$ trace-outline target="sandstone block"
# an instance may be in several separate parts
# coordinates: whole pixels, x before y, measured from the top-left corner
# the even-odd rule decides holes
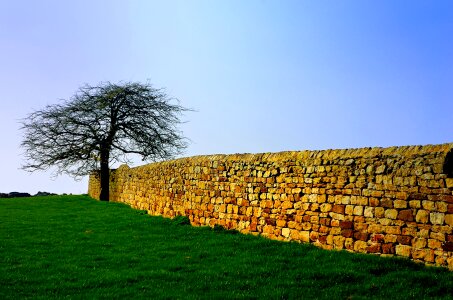
[[[301,231],[299,234],[299,239],[303,242],[309,242],[310,240],[310,232],[308,231]]]
[[[409,236],[399,235],[401,236],[397,236],[397,242],[404,245],[411,245],[411,240],[413,239]]]
[[[401,230],[400,226],[385,226],[385,232],[389,234],[401,234]]]
[[[384,214],[386,218],[391,219],[393,220],[397,218],[398,212],[396,209],[387,209]]]
[[[368,245],[365,241],[355,241],[354,244],[354,251],[364,253],[366,252]]]
[[[328,203],[324,203],[320,205],[320,208],[321,212],[327,212],[331,211],[332,207],[332,205]]]
[[[395,250],[396,254],[402,256],[406,257],[410,257],[411,256],[412,248],[411,246],[403,245],[397,245],[395,248]]]
[[[355,206],[353,209],[353,214],[357,216],[362,216],[363,214],[363,206]]]
[[[389,243],[396,243],[396,241],[398,238],[399,237],[395,234],[386,234],[384,238],[384,242]]]
[[[379,244],[371,244],[373,245],[369,245],[366,249],[366,252],[369,253],[380,253],[381,249],[381,245]]]
[[[426,239],[418,238],[414,238],[412,242],[412,247],[414,247],[414,249],[418,249],[425,248],[427,243]]]
[[[379,200],[377,198],[371,197],[369,200],[369,205],[373,207],[375,207],[379,205]]]
[[[447,178],[446,180],[445,178],[446,187],[450,189],[453,189],[453,178]]]
[[[345,241],[345,248],[348,250],[353,250],[354,248],[354,242],[352,238],[346,238]]]
[[[376,174],[383,174],[386,168],[386,167],[385,165],[381,165],[377,167],[375,171]]]
[[[386,208],[393,208],[393,201],[390,199],[385,198],[380,200],[380,206]]]
[[[340,224],[339,224],[342,229],[352,229],[353,227],[353,222],[351,221],[340,221]]]
[[[284,227],[286,225],[286,221],[284,220],[277,220],[276,223],[277,226],[280,227]]]
[[[331,210],[332,212],[340,214],[344,214],[345,212],[345,205],[340,205],[336,204],[335,206],[334,204]]]
[[[412,237],[416,236],[417,231],[415,227],[407,227],[402,229],[402,233],[403,235],[414,236]]]
[[[409,202],[409,207],[413,208],[417,208],[417,209],[421,207],[421,201],[419,200],[412,200],[410,201]]]
[[[375,208],[373,207],[365,207],[364,214],[365,217],[372,218],[374,217],[374,212]]]
[[[345,238],[342,236],[334,236],[333,239],[334,248],[337,249],[342,249],[344,248],[344,244]]]
[[[429,216],[429,212],[425,210],[418,210],[417,215],[416,213],[416,218],[415,218],[417,223],[424,223],[424,224],[428,222]]]
[[[430,213],[430,222],[433,224],[438,225],[442,225],[444,223],[445,215],[444,213]]]
[[[371,233],[383,233],[384,231],[384,226],[383,226],[379,224],[370,224],[368,228],[368,232]]]
[[[453,214],[446,214],[445,217],[445,223],[450,226],[453,226]]]
[[[424,260],[425,257],[428,256],[430,251],[427,249],[419,250],[421,249],[414,249],[414,251],[412,253],[412,257],[413,259],[417,259]]]
[[[407,201],[401,200],[395,200],[394,203],[394,208],[407,208]]]
[[[436,203],[435,201],[436,210],[439,212],[447,212],[448,210],[448,204],[446,202],[438,201]]]
[[[355,232],[354,234],[354,238],[357,240],[363,241],[367,241],[368,239],[368,233],[364,232]]]
[[[441,249],[442,245],[442,242],[438,240],[434,239],[428,239],[428,247],[431,249]]]
[[[410,222],[414,221],[414,216],[413,218],[412,210],[410,209],[405,209],[407,210],[403,210],[399,211],[397,218],[397,219]]]
[[[435,203],[432,201],[424,200],[423,202],[422,200],[422,205],[424,209],[430,211],[434,211],[436,210]]]
[[[290,232],[291,233],[289,228],[282,228],[282,232],[281,230],[282,236],[283,236],[287,238],[291,237],[290,236]]]
[[[393,243],[385,243],[387,244],[382,244],[382,253],[385,254],[395,254],[395,245],[394,247]]]
[[[375,215],[377,218],[381,218],[384,217],[385,209],[382,207],[375,207]]]
[[[346,205],[345,210],[345,214],[348,215],[353,215],[354,210],[354,206],[352,205]]]

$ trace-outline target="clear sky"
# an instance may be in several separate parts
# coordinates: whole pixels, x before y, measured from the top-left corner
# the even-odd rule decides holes
[[[150,81],[156,87],[165,87],[168,94],[179,99],[182,105],[198,110],[186,114],[182,131],[192,141],[184,156],[219,153],[272,152],[294,150],[453,143],[453,1],[358,1],[251,0],[111,1],[49,1],[0,0],[0,118],[1,148],[0,192],[19,191],[33,193],[44,191],[60,193],[87,193],[87,179],[77,182],[66,176],[51,180],[51,172],[27,173],[19,169],[22,162],[20,119],[35,110],[71,97],[80,85],[108,81]]]

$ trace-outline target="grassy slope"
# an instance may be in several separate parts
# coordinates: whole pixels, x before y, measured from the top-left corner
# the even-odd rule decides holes
[[[451,299],[453,294],[453,272],[440,268],[428,268],[403,259],[386,259],[373,256],[321,250],[309,245],[278,242],[256,237],[223,231],[179,225],[174,221],[158,217],[151,217],[121,204],[97,202],[85,196],[51,196],[53,197],[0,199],[0,299],[11,298],[142,298],[283,298],[376,299],[440,298]]]

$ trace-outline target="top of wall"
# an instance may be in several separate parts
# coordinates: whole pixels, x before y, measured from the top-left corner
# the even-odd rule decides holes
[[[176,159],[162,162],[152,163],[146,165],[135,167],[132,169],[153,167],[167,165],[173,165],[207,163],[217,161],[221,161],[226,163],[239,161],[248,162],[285,162],[292,161],[298,164],[303,164],[308,161],[312,162],[313,160],[332,161],[344,160],[362,158],[378,158],[379,160],[388,159],[407,160],[419,157],[421,158],[426,157],[441,159],[448,169],[453,168],[451,165],[453,161],[453,143],[445,143],[447,144],[416,146],[406,146],[382,148],[381,147],[367,148],[324,150],[318,150],[288,151],[273,153],[243,154],[227,154],[203,155]],[[121,165],[119,169],[130,168],[126,165]],[[449,174],[451,170],[447,170],[443,172]]]

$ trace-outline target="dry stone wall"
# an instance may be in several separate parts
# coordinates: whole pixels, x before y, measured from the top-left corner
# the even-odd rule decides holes
[[[170,217],[184,215],[189,217],[193,225],[219,225],[246,233],[256,234],[279,240],[309,242],[326,249],[344,249],[356,252],[403,256],[421,262],[453,268],[453,143],[440,145],[291,152],[231,155],[214,155],[185,158],[132,168],[124,165],[111,173],[110,200],[126,203],[135,208],[147,210],[149,214]],[[92,174],[89,183],[89,194],[95,198],[99,198],[99,178]]]

